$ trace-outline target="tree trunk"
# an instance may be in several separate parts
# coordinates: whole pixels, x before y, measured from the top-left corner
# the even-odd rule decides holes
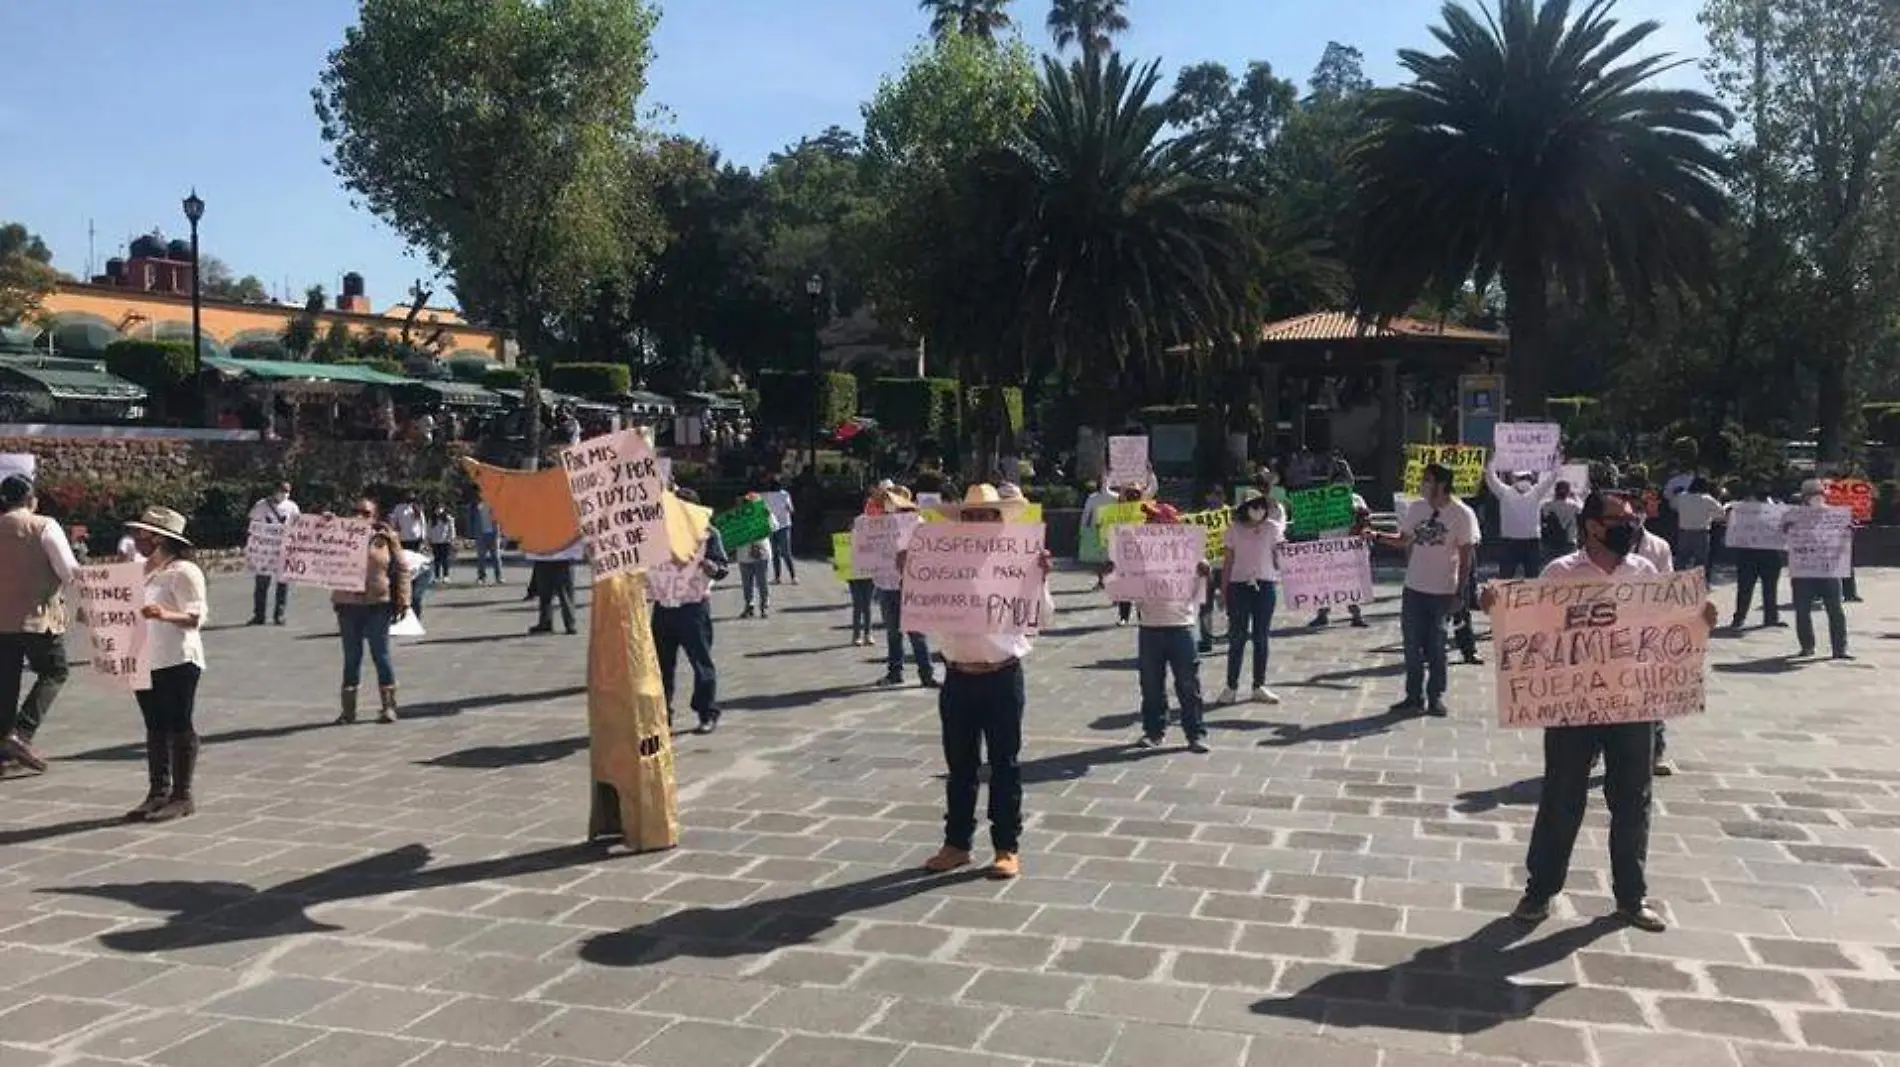
[[[1506,315],[1509,337],[1506,363],[1507,404],[1504,414],[1508,420],[1535,420],[1543,417],[1547,406],[1545,361],[1548,349],[1549,313],[1547,280],[1541,263],[1533,256],[1505,269],[1503,279],[1507,296]]]
[[[1819,429],[1817,445],[1817,458],[1821,463],[1834,464],[1845,459],[1850,445],[1846,432],[1851,421],[1849,409],[1848,360],[1845,353],[1835,353],[1833,358],[1825,360],[1817,369],[1817,414]]]

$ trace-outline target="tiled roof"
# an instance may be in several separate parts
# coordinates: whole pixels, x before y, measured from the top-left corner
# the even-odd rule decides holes
[[[1508,339],[1502,334],[1405,317],[1396,317],[1382,323],[1346,312],[1329,311],[1311,313],[1263,325],[1260,338],[1262,342],[1299,341],[1344,341],[1370,339],[1400,340],[1409,339],[1441,339],[1501,343]]]

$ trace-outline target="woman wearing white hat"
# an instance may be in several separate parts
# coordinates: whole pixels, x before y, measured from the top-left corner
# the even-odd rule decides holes
[[[148,507],[137,520],[125,524],[145,567],[145,641],[151,686],[135,694],[145,723],[149,786],[147,798],[124,816],[128,821],[163,822],[193,814],[195,807],[192,790],[200,744],[194,721],[196,689],[206,662],[201,631],[208,615],[204,572],[191,560],[191,542],[185,537],[186,519],[169,508]]]

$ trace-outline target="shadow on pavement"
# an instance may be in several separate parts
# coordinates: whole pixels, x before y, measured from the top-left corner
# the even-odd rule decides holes
[[[816,701],[836,697],[844,697],[868,691],[876,687],[868,685],[841,685],[832,687],[747,696],[721,701],[721,707],[725,710],[772,711],[804,706]]]
[[[752,659],[770,659],[832,652],[853,647],[848,644],[764,650],[745,653],[743,658]]]
[[[1285,747],[1318,742],[1344,742],[1388,732],[1401,723],[1421,717],[1417,712],[1394,712],[1389,710],[1376,715],[1309,726],[1291,723],[1278,723],[1250,720],[1232,720],[1207,723],[1209,729],[1251,731],[1272,730],[1275,736],[1258,742],[1260,747]]]
[[[1139,669],[1139,660],[1133,657],[1124,658],[1102,659],[1090,664],[1078,664],[1075,669],[1109,671],[1133,671]]]
[[[129,825],[120,818],[108,817],[78,820],[64,823],[42,825],[13,830],[0,831],[0,846],[21,845],[104,829]]]
[[[476,747],[446,754],[426,760],[413,761],[418,766],[488,770],[556,762],[588,749],[589,737],[583,736],[513,745]]]
[[[846,915],[908,899],[942,887],[983,877],[977,869],[944,876],[918,869],[888,873],[858,882],[726,908],[690,908],[637,927],[596,935],[582,944],[580,958],[594,964],[616,967],[641,966],[681,957],[717,959],[761,955],[774,950],[811,943]]]
[[[1518,984],[1511,978],[1562,960],[1623,928],[1608,917],[1561,930],[1538,941],[1519,944],[1534,928],[1502,916],[1462,940],[1421,949],[1409,960],[1379,969],[1342,970],[1323,976],[1287,997],[1262,1000],[1251,1006],[1255,1014],[1315,1022],[1346,1029],[1359,1025],[1445,1034],[1477,1034],[1509,1020],[1528,1018],[1548,999],[1574,986],[1566,983]]]
[[[1166,755],[1163,750],[1133,748],[1124,743],[1046,757],[1021,763],[1020,768],[1023,785],[1030,785],[1069,781],[1086,777],[1094,768],[1135,763]]]
[[[1796,656],[1789,654],[1753,660],[1745,660],[1712,664],[1713,671],[1721,673],[1748,674],[1777,674],[1790,672],[1798,668],[1799,664]]]

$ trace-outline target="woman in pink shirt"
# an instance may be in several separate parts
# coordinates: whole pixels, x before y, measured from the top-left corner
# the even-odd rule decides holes
[[[1226,535],[1222,577],[1229,617],[1227,673],[1226,685],[1216,702],[1224,704],[1236,702],[1242,663],[1250,637],[1253,645],[1253,700],[1277,705],[1281,699],[1266,686],[1270,631],[1277,600],[1277,548],[1285,534],[1285,511],[1258,490],[1247,490],[1242,497]]]

